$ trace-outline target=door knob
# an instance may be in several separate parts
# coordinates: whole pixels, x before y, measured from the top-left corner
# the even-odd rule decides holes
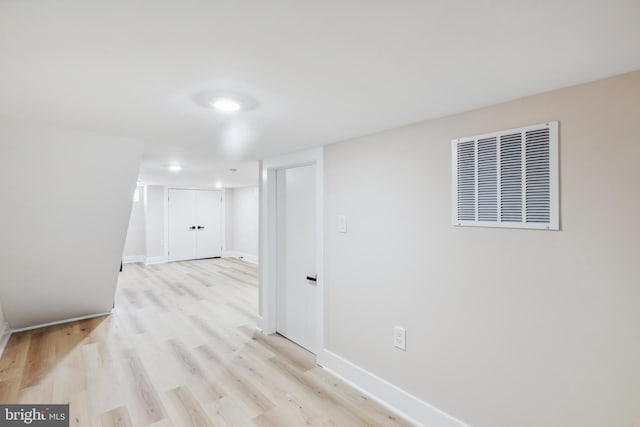
[[[197,228],[198,230],[206,228],[203,226],[198,226]]]
[[[187,228],[190,230],[195,230],[196,228],[196,226],[191,226]]]
[[[317,275],[313,276],[306,276],[306,279],[309,281],[314,283],[312,284],[316,284],[317,282]]]

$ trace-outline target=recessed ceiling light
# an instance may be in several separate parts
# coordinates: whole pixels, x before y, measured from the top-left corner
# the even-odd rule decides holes
[[[223,112],[227,113],[236,112],[241,109],[241,105],[239,102],[229,98],[215,98],[210,101],[212,107],[217,110]]]
[[[174,165],[171,165],[167,168],[172,172],[178,172],[182,170],[182,168],[181,166],[177,164],[172,164]]]
[[[216,184],[216,188],[222,188],[222,184],[221,182],[217,182]]]
[[[224,90],[214,90],[212,91],[202,91],[194,94],[193,100],[199,105],[208,109],[213,109],[225,113],[244,112],[253,110],[258,107],[258,102],[254,98],[239,92]]]

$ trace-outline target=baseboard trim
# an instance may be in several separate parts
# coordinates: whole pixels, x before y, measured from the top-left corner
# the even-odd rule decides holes
[[[412,395],[383,379],[369,372],[336,354],[327,350],[322,350],[318,356],[318,363],[328,372],[337,377],[408,421],[418,426],[429,427],[471,427],[452,416]]]
[[[244,261],[254,264],[258,264],[258,260],[259,261],[257,256],[237,251],[227,250],[222,252],[222,257],[225,258],[236,258],[241,259]]]
[[[145,258],[147,258],[143,255],[135,255],[133,256],[123,256],[121,261],[125,264],[132,263],[141,263],[145,262]]]
[[[246,254],[241,254],[240,258],[245,261],[257,265],[259,262],[258,257],[254,255]]]
[[[239,252],[230,250],[224,250],[222,253],[222,258],[237,258],[239,254]]]
[[[0,333],[0,359],[8,342],[12,332],[8,324],[8,323],[5,322]]]
[[[133,256],[123,256],[121,261],[125,264],[134,263],[143,263],[147,265],[154,264],[159,264],[168,262],[168,258],[166,256],[152,257],[147,257],[143,255],[135,255]]]
[[[145,265],[158,264],[167,263],[168,261],[168,257],[164,256],[160,256],[158,257],[146,257],[144,261]]]
[[[58,321],[50,322],[21,328],[13,329],[11,333],[21,332],[36,329],[53,326],[66,323],[83,320],[104,316],[110,315],[112,311],[106,312],[88,315],[71,318]]]

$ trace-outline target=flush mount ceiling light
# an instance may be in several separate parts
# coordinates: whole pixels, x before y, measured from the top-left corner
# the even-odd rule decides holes
[[[256,108],[258,104],[255,99],[241,93],[228,91],[204,91],[194,95],[194,101],[201,106],[209,109],[213,109],[222,113],[233,113],[252,110]]]
[[[227,113],[238,112],[241,108],[241,104],[233,99],[223,98],[213,98],[210,103],[213,108],[219,111]]]
[[[169,166],[168,167],[169,171],[174,172],[180,172],[182,170],[182,166],[181,166],[177,164],[173,164]]]

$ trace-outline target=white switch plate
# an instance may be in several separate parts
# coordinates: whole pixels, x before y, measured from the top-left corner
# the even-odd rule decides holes
[[[395,347],[400,349],[406,351],[406,330],[403,328],[399,326],[395,326],[394,329],[394,345]]]
[[[346,217],[347,216],[342,215],[338,215],[338,222],[337,231],[341,233],[345,233],[347,232]]]

